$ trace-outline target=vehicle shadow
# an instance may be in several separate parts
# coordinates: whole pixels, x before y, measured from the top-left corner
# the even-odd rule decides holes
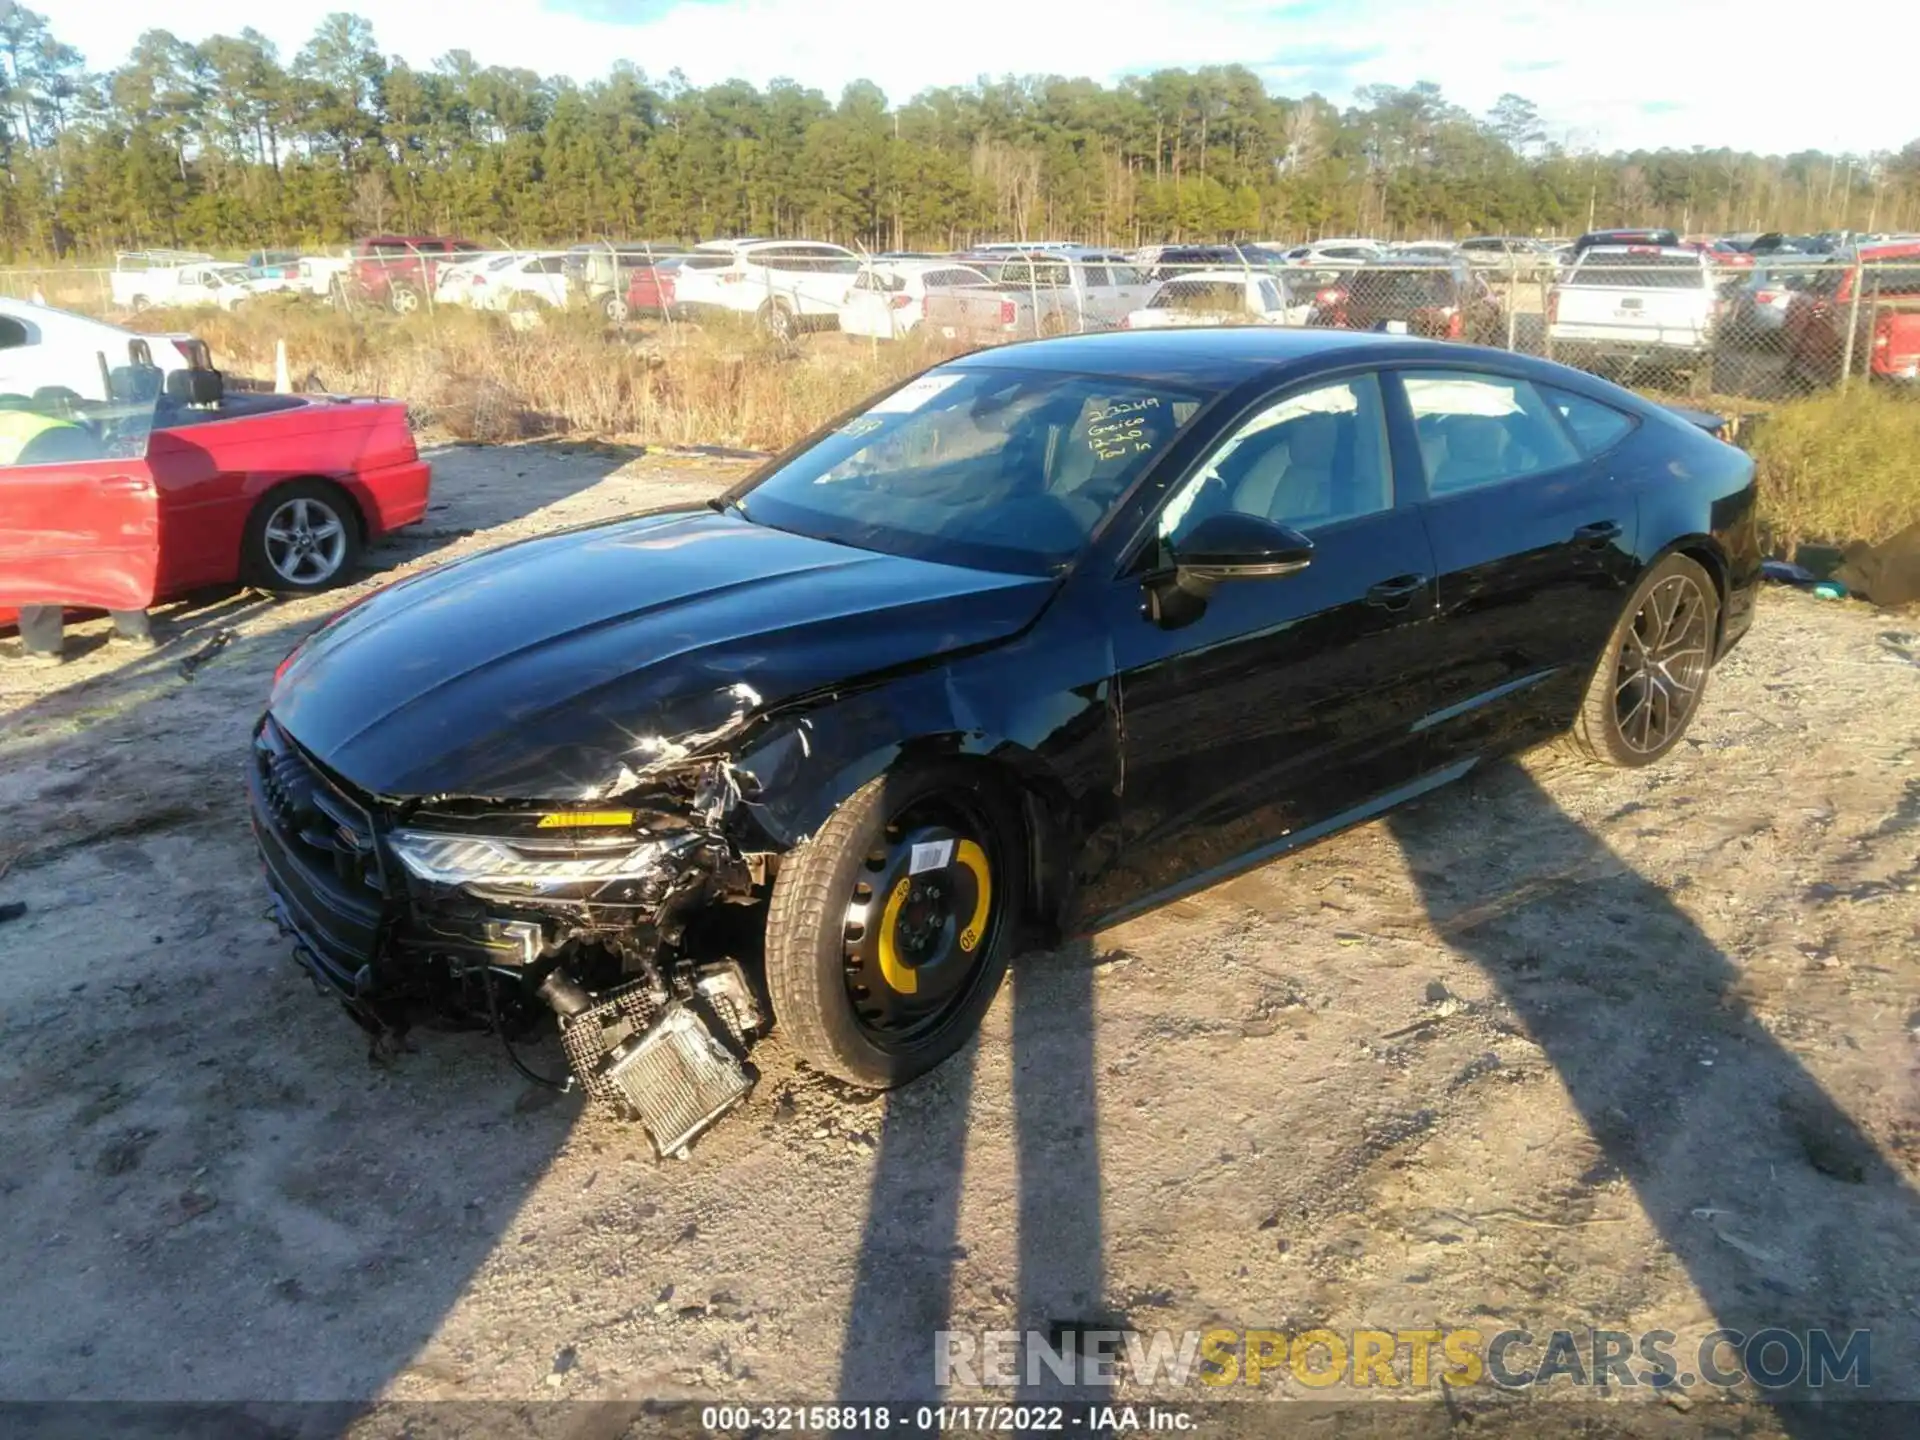
[[[1031,952],[1016,960],[1011,975],[1012,1100],[1017,1187],[1017,1278],[1011,1314],[994,1319],[993,1327],[1045,1333],[1058,1353],[1070,1351],[1079,1332],[1121,1324],[1104,1306],[1104,1234],[1097,1120],[1093,1011],[1095,967],[1092,942],[1079,939],[1053,952]],[[837,1396],[848,1404],[939,1400],[936,1366],[937,1333],[958,1328],[952,1277],[965,1252],[956,1239],[975,1100],[978,1041],[926,1079],[888,1095],[841,1354]],[[1052,1383],[1053,1375],[1043,1367],[1037,1378]]]
[[[1745,1332],[1827,1330],[1840,1351],[1854,1330],[1869,1329],[1879,1376],[1920,1337],[1906,1298],[1894,1294],[1882,1258],[1920,1246],[1920,1197],[1862,1129],[1748,1008],[1738,967],[1707,938],[1661,883],[1637,873],[1586,827],[1565,813],[1520,766],[1504,762],[1465,781],[1473,804],[1447,794],[1387,816],[1433,925],[1448,945],[1480,966],[1546,1055],[1602,1154],[1585,1185],[1625,1179],[1666,1249],[1678,1259],[1718,1325]],[[1876,1405],[1887,1392],[1832,1382],[1824,1393],[1789,1386],[1769,1397],[1787,1402],[1772,1413],[1793,1436],[1861,1434]],[[1628,922],[1663,937],[1657,949],[1636,950],[1606,941]],[[1785,1253],[1767,1236],[1804,1233],[1815,1216],[1813,1253]],[[1528,836],[1526,855],[1516,856],[1508,837]],[[1683,1370],[1692,1351],[1675,1346]]]

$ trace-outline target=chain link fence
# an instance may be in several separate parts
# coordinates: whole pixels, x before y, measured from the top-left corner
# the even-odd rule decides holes
[[[1271,251],[1170,246],[1128,253],[1073,247],[998,247],[957,255],[876,255],[800,240],[736,251],[601,240],[562,249],[493,249],[396,237],[366,241],[343,255],[256,255],[251,266],[156,251],[118,257],[115,267],[0,269],[0,294],[113,319],[152,308],[241,307],[268,295],[411,320],[450,306],[506,311],[520,325],[569,309],[617,327],[698,325],[731,319],[793,344],[811,332],[838,330],[876,346],[918,335],[969,346],[1106,330],[1242,324],[1380,331],[1499,348],[1564,362],[1660,397],[1748,409],[1867,384],[1920,396],[1920,236],[1829,254],[1732,255],[1693,246],[1597,246],[1577,255],[1523,246],[1451,249],[1436,242],[1364,259],[1279,258]]]

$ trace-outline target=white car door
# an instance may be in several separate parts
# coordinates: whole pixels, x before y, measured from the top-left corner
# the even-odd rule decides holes
[[[526,278],[529,290],[538,298],[554,308],[562,308],[568,303],[568,290],[564,267],[564,256],[555,254],[538,257],[526,268]]]
[[[891,300],[890,287],[898,278],[864,266],[844,293],[841,325],[842,331],[861,336],[890,338],[889,309]]]

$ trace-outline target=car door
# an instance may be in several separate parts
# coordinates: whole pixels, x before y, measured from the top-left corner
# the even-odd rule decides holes
[[[132,405],[113,417],[119,458],[95,458],[103,448],[77,426],[38,412],[9,407],[0,426],[0,608],[53,603],[114,610],[146,608],[155,598],[159,575],[161,530],[157,490],[142,452],[151,415]]]
[[[1398,496],[1378,376],[1364,371],[1302,384],[1257,405],[1172,492],[1135,567],[1115,582],[1110,606],[1123,765],[1119,854],[1102,882],[1089,890],[1089,913],[1097,913],[1311,835],[1358,813],[1368,801],[1414,783],[1424,768],[1423,742],[1413,727],[1429,708],[1434,559],[1417,507]],[[1220,583],[1197,619],[1180,629],[1164,629],[1141,614],[1141,573],[1167,563],[1199,521],[1227,509],[1263,515],[1301,530],[1315,542],[1312,561],[1294,575]]]
[[[1408,366],[1386,371],[1389,408],[1403,407],[1425,485],[1424,514],[1437,563],[1440,658],[1433,712],[1422,725],[1431,733],[1436,767],[1533,743],[1567,724],[1638,571],[1636,502],[1630,485],[1612,472],[1612,445],[1584,438],[1571,410],[1587,436],[1621,438],[1633,425],[1631,418],[1596,401],[1493,371]]]

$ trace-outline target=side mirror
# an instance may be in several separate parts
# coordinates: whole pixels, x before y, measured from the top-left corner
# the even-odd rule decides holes
[[[1314,547],[1312,540],[1297,530],[1260,516],[1225,510],[1206,519],[1176,548],[1173,559],[1177,576],[1184,581],[1196,581],[1209,585],[1229,580],[1275,578],[1295,573],[1310,565]]]
[[[1145,577],[1141,614],[1164,629],[1178,629],[1200,618],[1216,585],[1227,580],[1275,578],[1301,571],[1312,561],[1313,541],[1298,531],[1261,516],[1226,511],[1202,521],[1174,551],[1171,567]]]

